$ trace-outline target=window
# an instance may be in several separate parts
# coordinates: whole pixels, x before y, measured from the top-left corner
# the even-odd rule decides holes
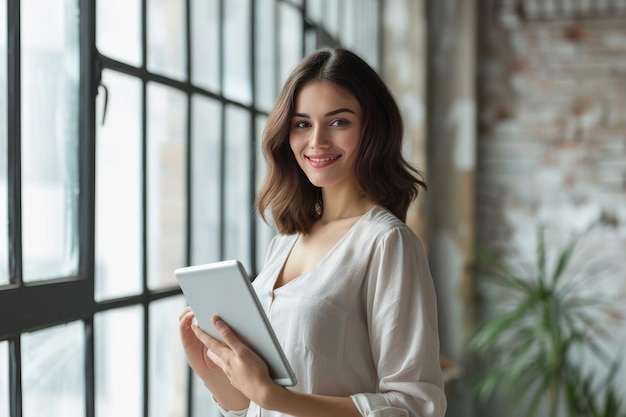
[[[253,275],[258,271],[274,231],[255,216],[252,203],[264,169],[260,149],[261,132],[281,83],[304,54],[323,46],[347,45],[378,66],[379,1],[215,0],[8,0],[0,4],[0,88],[7,93],[0,96],[0,372],[0,417],[69,416],[105,417],[110,415],[182,417],[217,415],[208,394],[187,367],[177,335],[176,319],[185,304],[172,272],[180,266],[237,257]]]

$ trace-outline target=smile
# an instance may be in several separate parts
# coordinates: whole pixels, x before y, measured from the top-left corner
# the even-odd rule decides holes
[[[313,168],[318,169],[324,168],[334,164],[342,155],[323,155],[311,156],[305,155],[306,160],[307,160],[309,165]]]
[[[331,161],[335,160],[339,158],[339,156],[329,157],[316,157],[306,156],[306,158],[313,162],[319,163]]]

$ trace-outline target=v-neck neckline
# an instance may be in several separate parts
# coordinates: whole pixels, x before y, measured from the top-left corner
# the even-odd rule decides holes
[[[272,292],[280,291],[283,287],[284,288],[295,282],[298,282],[305,278],[327,261],[347,239],[359,226],[365,218],[371,216],[374,210],[379,206],[375,204],[358,219],[346,232],[328,251],[313,267],[299,275],[291,279],[283,285],[276,287],[277,282],[285,267],[287,261],[296,244],[301,237],[302,233],[295,234],[293,240],[290,245],[288,250],[282,259],[281,263],[281,267],[275,275],[272,282]]]

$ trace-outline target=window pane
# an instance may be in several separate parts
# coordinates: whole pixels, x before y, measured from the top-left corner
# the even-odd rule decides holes
[[[253,216],[251,194],[251,172],[250,155],[251,151],[250,130],[250,115],[246,110],[229,105],[226,109],[225,131],[226,135],[225,175],[224,183],[225,193],[225,259],[239,259],[250,273],[250,266],[250,221]]]
[[[47,1],[23,0],[21,4],[22,76],[22,222],[24,279],[30,281],[76,274],[78,257],[77,232],[77,198],[79,194],[77,166],[79,99],[79,51],[78,32],[79,10],[76,0],[53,0]]]
[[[280,43],[279,51],[280,67],[280,77],[281,85],[299,62],[302,58],[302,37],[303,35],[302,20],[300,12],[286,4],[281,3],[279,7],[280,31],[279,41]]]
[[[192,68],[191,75],[193,83],[210,91],[219,92],[220,86],[219,44],[220,40],[219,7],[219,0],[192,0],[191,7]]]
[[[147,0],[148,20],[148,49],[147,53],[148,67],[150,71],[182,80],[187,80],[186,49],[186,2],[178,0]]]
[[[99,51],[103,54],[110,57],[138,67],[141,65],[142,53],[141,39],[142,33],[141,4],[141,0],[107,0],[105,1],[97,1],[97,43]]]
[[[85,415],[85,406],[84,353],[85,347],[84,336],[85,332],[83,322],[75,322],[54,327],[22,335],[22,373],[23,417],[65,417],[69,416],[78,417]]]
[[[7,94],[4,93],[0,95],[0,285],[9,283],[8,258],[8,207],[7,164],[8,160],[7,137]],[[5,0],[0,6],[0,91],[7,92],[7,39],[6,35],[7,31],[7,3]],[[0,409],[0,417],[3,415]]]
[[[142,309],[139,305],[96,314],[94,318],[96,413],[96,417],[123,416],[143,416],[143,320]]]
[[[220,183],[221,161],[220,155],[222,106],[220,102],[200,96],[193,96],[192,101],[192,170],[192,218],[191,233],[192,237],[191,264],[201,264],[220,260]]]
[[[379,37],[378,24],[378,3],[374,0],[366,0],[358,3],[357,7],[358,15],[354,22],[354,27],[353,36],[348,37],[347,46],[352,49],[361,56],[375,69],[379,67],[378,56],[378,41]]]
[[[266,223],[259,217],[256,224],[256,259],[257,271],[249,271],[249,273],[254,274],[258,273],[263,266],[268,247],[271,240],[275,233],[275,229]],[[267,119],[265,116],[257,116],[256,121],[256,164],[257,168],[256,177],[256,190],[258,191],[265,177],[266,171],[266,163],[261,151],[262,135]],[[267,221],[272,221],[271,215],[268,211],[267,216]]]
[[[359,0],[345,0],[343,5],[344,11],[343,15],[341,16],[342,22],[340,29],[340,34],[341,40],[346,47],[351,48],[355,41],[355,24],[358,17],[357,9],[359,5]]]
[[[272,108],[277,94],[276,79],[276,37],[276,0],[258,0],[256,4],[256,10],[255,25],[256,23],[255,44],[256,49],[255,56],[255,82],[257,106],[263,110],[268,111]]]
[[[307,55],[312,53],[318,49],[318,45],[317,34],[315,28],[307,28],[304,34],[305,52]]]
[[[318,24],[321,23],[322,16],[323,10],[323,0],[307,0],[306,5],[306,14],[309,19],[313,22]]]
[[[9,417],[9,376],[8,361],[9,361],[8,342],[6,341],[0,341],[0,417]]]
[[[367,34],[364,44],[364,49],[366,52],[366,58],[369,64],[374,68],[378,68],[378,47],[379,43],[378,42],[379,37],[378,33],[379,29],[378,20],[378,11],[377,2],[374,0],[369,0],[368,5],[368,11],[366,24],[367,26],[365,30]]]
[[[250,104],[252,100],[250,65],[250,0],[230,0],[224,2],[224,95],[234,100],[240,101],[246,104]]]
[[[194,373],[193,375],[192,384],[193,405],[192,409],[193,411],[192,417],[219,417],[221,414],[215,405],[214,401],[212,399],[212,395],[204,385],[201,379]]]
[[[188,367],[179,337],[177,317],[186,306],[186,302],[182,296],[177,296],[152,302],[149,309],[150,319],[149,361],[150,365],[149,372],[149,416],[154,417],[182,417],[187,415],[186,408],[186,395],[188,388]]]
[[[340,13],[340,8],[346,6],[337,1],[327,1],[325,5],[324,12],[326,17],[323,21],[324,26],[328,33],[334,37],[337,38],[340,23],[339,19],[344,16]]]
[[[150,289],[169,285],[173,286],[177,285],[173,271],[185,264],[186,195],[186,125],[187,115],[186,96],[177,90],[150,82],[147,93],[148,102],[147,145],[148,205],[147,209],[148,223],[148,281]]]
[[[103,82],[109,89],[109,98],[105,124],[98,123],[96,145],[96,239],[95,296],[98,301],[102,299],[133,294],[140,292],[142,280],[142,134],[140,114],[142,114],[141,101],[142,85],[138,79],[108,70],[103,70]],[[98,101],[99,108],[96,114],[103,115],[102,102]]]

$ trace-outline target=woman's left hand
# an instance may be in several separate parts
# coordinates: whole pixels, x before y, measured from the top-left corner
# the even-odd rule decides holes
[[[214,338],[205,332],[195,323],[192,327],[196,335],[208,349],[208,357],[221,368],[224,373],[229,379],[231,384],[252,401],[262,406],[268,398],[272,389],[279,387],[271,378],[267,364],[239,338],[233,330],[222,320],[215,315],[212,319],[213,324],[224,342],[222,342]]]

